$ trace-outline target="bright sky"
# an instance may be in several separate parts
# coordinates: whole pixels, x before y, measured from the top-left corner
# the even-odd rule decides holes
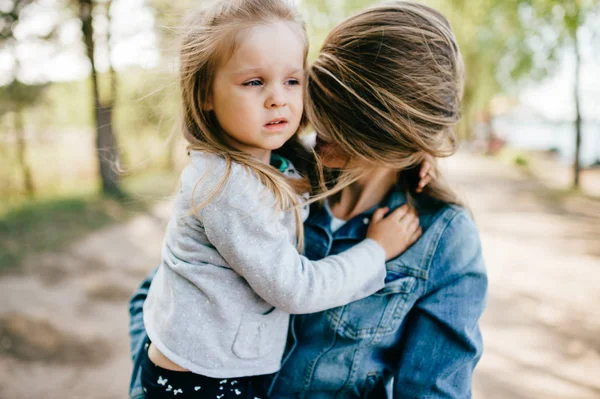
[[[556,74],[540,83],[532,84],[520,93],[519,99],[525,105],[534,109],[549,120],[556,121],[573,120],[575,116],[574,90],[575,70],[574,57],[566,56],[561,59],[560,66]],[[581,113],[584,119],[600,120],[600,61],[584,63],[581,68],[581,84],[580,101]]]
[[[19,61],[23,66],[19,78],[24,81],[32,82],[41,81],[61,81],[81,79],[88,75],[90,68],[80,38],[80,23],[72,19],[61,20],[62,16],[57,11],[56,0],[39,0],[37,5],[32,6],[30,10],[31,17],[24,16],[15,33],[16,37],[20,39],[33,35],[47,33],[55,23],[59,21],[59,39],[56,46],[41,45],[33,43],[22,43],[16,50]],[[117,70],[133,65],[152,68],[158,65],[160,55],[157,46],[157,40],[154,30],[154,18],[152,12],[144,6],[144,0],[122,0],[115,2],[113,10],[113,41],[112,60]],[[0,84],[12,80],[13,56],[0,51]],[[107,43],[97,42],[96,49],[96,62],[99,70],[107,70]],[[95,18],[94,28],[99,34],[107,31],[107,21],[103,18]]]
[[[569,49],[561,55],[559,67],[555,75],[542,82],[532,85],[521,92],[519,97],[522,103],[538,111],[548,119],[557,121],[564,120],[574,120],[575,116],[574,90],[575,74],[575,58],[573,50]],[[598,37],[594,38],[590,30],[585,26],[579,30],[579,39],[582,64],[580,71],[580,100],[581,112],[584,119],[600,121],[600,47],[598,41]],[[600,24],[600,17],[590,23]]]

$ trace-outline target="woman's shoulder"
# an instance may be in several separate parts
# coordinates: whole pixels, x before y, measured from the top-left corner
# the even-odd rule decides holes
[[[482,250],[479,231],[471,213],[469,209],[456,205],[445,205],[436,212],[434,220],[429,229],[430,237],[432,241],[431,250],[427,269],[432,268],[436,269],[435,274],[443,273],[443,275],[462,274],[468,270],[481,272],[485,269],[481,254]]]
[[[431,211],[425,213],[422,222],[428,232],[433,234],[438,242],[444,239],[450,238],[454,241],[468,241],[479,237],[479,233],[471,212],[468,208],[459,205],[451,204],[444,204]]]
[[[417,203],[417,208],[420,215],[421,223],[425,230],[431,230],[440,235],[445,233],[447,229],[459,230],[464,233],[477,232],[477,228],[474,221],[471,211],[467,208],[461,205],[436,202],[437,203]]]
[[[479,234],[469,210],[461,206],[450,204],[441,204],[433,208],[419,209],[419,217],[421,226],[423,229],[423,234],[419,240],[413,245],[406,256],[413,256],[412,262],[419,265],[419,268],[426,272],[428,271],[434,258],[454,250],[458,247],[465,247],[475,245],[479,245]]]

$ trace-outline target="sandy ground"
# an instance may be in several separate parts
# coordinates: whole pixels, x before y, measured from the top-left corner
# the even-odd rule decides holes
[[[449,178],[465,193],[480,228],[490,280],[488,307],[482,321],[485,344],[485,354],[477,369],[474,384],[474,397],[489,399],[577,399],[600,398],[600,234],[600,200],[578,196],[563,198],[544,194],[545,186],[507,166],[482,158],[461,154],[446,162]],[[163,203],[155,207],[152,213],[138,216],[124,224],[111,227],[82,238],[63,252],[32,255],[26,259],[23,274],[0,276],[0,399],[126,398],[130,369],[127,329],[128,322],[127,299],[144,275],[157,264],[162,236],[170,205]]]
[[[526,177],[516,170],[490,160],[462,155],[448,161],[450,179],[465,193],[480,228],[490,283],[488,306],[481,324],[484,336],[485,350],[474,379],[474,397],[489,399],[583,399],[600,398],[600,263],[600,200],[577,196],[565,198],[547,193],[547,189],[537,181]]]

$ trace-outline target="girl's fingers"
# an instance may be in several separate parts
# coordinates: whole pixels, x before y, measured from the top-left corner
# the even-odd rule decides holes
[[[374,222],[378,222],[383,219],[386,213],[388,212],[389,208],[387,207],[382,207],[384,208],[380,208],[375,211],[372,217],[372,223]]]
[[[420,227],[420,221],[418,217],[415,217],[415,219],[413,223],[410,227],[410,230],[408,231],[412,232],[417,231]]]
[[[405,204],[398,208],[388,215],[386,219],[392,219],[398,221],[402,220],[403,217],[409,213],[410,209],[408,205],[406,204]]]
[[[414,218],[409,221],[406,225],[406,230],[405,230],[408,235],[412,235],[419,227],[419,219],[415,216]]]
[[[399,228],[406,232],[412,232],[411,227],[416,223],[418,226],[419,221],[417,216],[413,213],[411,212],[407,214],[398,222],[400,223]]]
[[[418,226],[420,227],[415,231],[411,237],[409,242],[411,245],[417,241],[420,237],[422,234],[422,227]]]

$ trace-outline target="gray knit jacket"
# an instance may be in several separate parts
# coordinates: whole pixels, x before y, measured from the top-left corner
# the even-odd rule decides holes
[[[383,248],[373,240],[367,239],[343,253],[317,261],[311,261],[297,252],[293,211],[275,212],[273,205],[274,196],[259,181],[257,177],[239,164],[234,164],[230,178],[212,201],[194,214],[191,205],[202,203],[219,181],[225,170],[225,160],[219,156],[193,151],[190,164],[182,172],[181,185],[167,229],[162,252],[162,262],[152,282],[143,312],[145,328],[151,341],[171,361],[195,373],[215,378],[239,377],[272,373],[278,371],[286,340],[290,313],[312,313],[339,306],[367,297],[385,286],[385,254]],[[284,174],[297,175],[291,163]]]

